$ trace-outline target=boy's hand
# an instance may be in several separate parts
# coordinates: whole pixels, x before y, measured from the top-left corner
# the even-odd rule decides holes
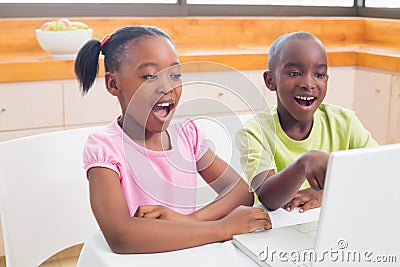
[[[313,150],[304,154],[301,159],[304,167],[304,173],[305,177],[308,181],[312,189],[316,191],[323,190],[324,186],[326,171],[328,162],[329,154],[321,151]]]
[[[229,240],[233,238],[231,236],[244,233],[252,232],[258,229],[271,229],[272,225],[271,220],[268,213],[264,209],[245,206],[240,206],[236,208],[223,218],[218,221],[221,225],[220,229],[224,232],[225,240]]]
[[[323,191],[314,191],[313,189],[309,188],[307,189],[301,190],[294,196],[292,200],[283,206],[282,208],[290,212],[295,208],[299,206],[300,206],[299,212],[302,213],[310,209],[317,208],[321,206],[322,201],[322,197]]]
[[[160,205],[142,205],[144,206],[139,206],[134,215],[134,217],[138,217],[154,219],[160,219],[174,221],[189,222],[195,220],[189,215],[184,215],[174,211],[164,206]]]

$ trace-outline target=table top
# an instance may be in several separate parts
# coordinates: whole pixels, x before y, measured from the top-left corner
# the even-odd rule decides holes
[[[117,266],[121,267],[128,266],[184,266],[188,265],[193,266],[230,266],[234,267],[253,266],[259,266],[233,245],[232,241],[220,242],[169,252],[146,254],[117,254],[112,252],[105,240],[103,234],[99,231],[86,242],[82,249],[77,266],[81,267],[98,266],[96,267],[109,266]],[[291,212],[280,209],[269,212],[274,229],[275,228],[312,221],[318,220],[320,211],[320,208],[310,210],[304,213],[299,213],[297,208]]]

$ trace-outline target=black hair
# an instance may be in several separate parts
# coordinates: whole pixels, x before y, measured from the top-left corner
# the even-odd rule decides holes
[[[293,32],[281,35],[273,42],[268,52],[268,66],[269,70],[273,69],[276,61],[276,59],[281,52],[282,48],[291,40],[313,40],[320,44],[324,52],[326,51],[326,50],[323,44],[320,39],[319,39],[314,35],[308,32],[301,31],[299,32]]]
[[[153,26],[127,26],[119,29],[112,34],[110,39],[101,46],[101,41],[94,39],[90,40],[86,43],[83,46],[79,51],[75,60],[74,69],[80,88],[83,94],[87,93],[95,81],[99,68],[99,57],[101,51],[104,56],[104,63],[105,71],[118,71],[121,57],[126,53],[128,48],[127,43],[144,38],[148,38],[161,36],[166,38],[173,44],[172,40],[165,32],[158,28]]]

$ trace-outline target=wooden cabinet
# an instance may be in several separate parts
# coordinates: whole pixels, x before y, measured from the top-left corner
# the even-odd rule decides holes
[[[341,106],[349,109],[353,109],[354,95],[356,80],[355,82],[356,72],[356,67],[330,67],[328,73],[329,71],[328,87],[326,96],[324,102]]]
[[[388,140],[387,138],[388,143],[400,143],[400,75],[393,75],[391,80],[391,84],[390,107],[389,112],[388,133]]]
[[[104,78],[98,78],[89,93],[83,97],[79,90],[75,79],[48,81],[8,83],[0,83],[0,141],[46,132],[95,125],[103,125],[112,121],[120,112],[120,108],[117,98],[110,95],[106,90],[104,84]],[[370,130],[374,137],[380,144],[400,142],[400,74],[368,69],[360,69],[353,67],[331,67],[329,71],[328,91],[325,102],[339,105],[354,110],[366,128]],[[226,71],[186,73],[183,80],[183,92],[176,118],[210,115],[257,112],[277,102],[275,92],[270,92],[263,83],[263,70],[233,71]]]
[[[62,81],[64,90],[64,125],[67,127],[74,125],[96,124],[109,122],[115,119],[121,112],[120,106],[118,100],[107,91],[104,84],[104,78],[98,78],[93,86],[86,95],[82,95],[79,89],[77,81],[72,79]]]
[[[104,125],[115,119],[121,112],[118,100],[107,92],[104,85],[104,78],[98,78],[88,94],[82,96],[76,80],[72,79],[49,81],[6,83],[0,83],[0,141],[47,132],[93,125]],[[263,83],[261,70],[239,72],[235,71],[204,72],[192,73],[187,73],[186,82],[184,78],[184,88],[179,110],[177,117],[219,114],[240,113],[245,113],[251,110],[260,111],[266,107],[265,97],[275,102],[274,94],[265,95],[265,87]]]
[[[46,81],[41,82],[31,82],[9,83],[0,83],[0,131],[52,127],[59,126],[63,126],[63,102],[62,85],[60,82]]]
[[[250,71],[242,72],[233,70],[231,71],[202,72],[192,73],[185,73],[183,77],[183,87],[182,96],[176,114],[177,117],[198,116],[224,114],[247,113],[253,111],[257,112],[267,107],[267,101],[265,101],[265,87],[259,77],[262,77],[262,71]]]
[[[362,69],[363,70],[357,70],[356,77],[354,100],[354,109],[361,122],[371,132],[373,136],[380,144],[384,144],[388,142],[388,133],[390,106],[392,75],[387,73],[383,73],[375,71]]]
[[[104,87],[104,78],[99,78],[88,94],[84,96],[80,93],[77,82],[73,79],[50,81],[7,83],[0,83],[0,142],[16,138],[37,134],[92,125],[102,125],[111,122],[120,112],[120,107],[117,99],[109,94]]]

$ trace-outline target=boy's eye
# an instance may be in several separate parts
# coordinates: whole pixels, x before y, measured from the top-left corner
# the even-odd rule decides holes
[[[174,80],[179,80],[182,76],[182,74],[178,73],[176,74],[171,74],[170,77]]]
[[[143,78],[147,80],[151,80],[149,81],[155,80],[159,77],[156,75],[148,74],[150,75],[146,75],[141,78]]]
[[[288,73],[290,76],[295,77],[300,76],[300,72],[296,71],[292,71]]]
[[[317,73],[316,72],[315,77],[323,79],[325,76],[325,74],[323,73]]]

